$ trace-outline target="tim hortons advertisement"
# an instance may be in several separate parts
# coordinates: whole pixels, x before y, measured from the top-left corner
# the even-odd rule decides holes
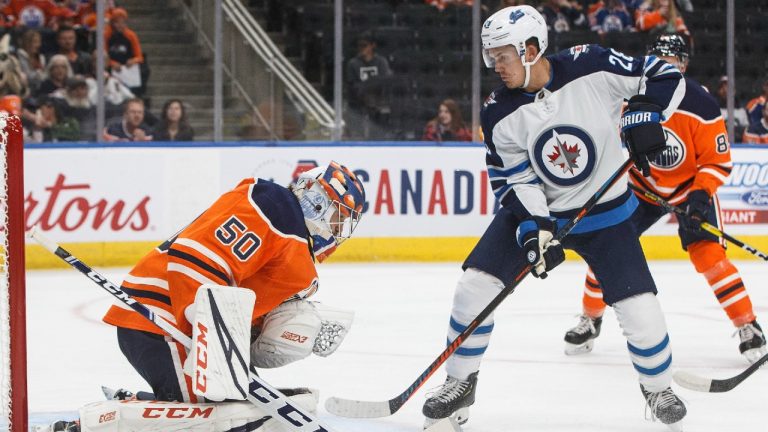
[[[25,152],[25,213],[28,227],[36,224],[62,242],[129,241],[161,240],[170,236],[192,220],[222,193],[250,175],[287,185],[298,172],[335,160],[350,167],[365,184],[367,196],[363,220],[356,234],[361,237],[453,237],[481,235],[496,209],[496,203],[489,186],[482,147],[336,147],[113,148],[30,149]],[[752,148],[737,148],[732,151],[734,162],[733,173],[719,194],[726,225],[733,234],[763,234],[768,223],[768,151]],[[651,228],[650,234],[675,234],[677,226],[667,218]]]

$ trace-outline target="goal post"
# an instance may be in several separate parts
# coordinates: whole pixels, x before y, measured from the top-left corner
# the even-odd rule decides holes
[[[0,142],[3,172],[0,181],[0,208],[2,215],[0,222],[0,236],[3,240],[0,273],[0,347],[2,375],[0,375],[0,430],[8,430],[12,432],[28,432],[28,422],[26,339],[25,250],[24,193],[23,180],[23,136],[21,122],[17,116],[8,116],[3,113],[0,117]]]

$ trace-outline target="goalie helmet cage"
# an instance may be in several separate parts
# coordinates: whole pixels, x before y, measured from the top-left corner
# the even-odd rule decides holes
[[[18,117],[5,115],[3,112],[0,116],[0,151],[3,171],[0,177],[0,210],[2,214],[0,221],[0,236],[3,240],[0,273],[0,349],[2,374],[0,380],[0,431],[28,432],[26,350],[25,269],[24,242],[25,238],[23,184],[23,139],[21,123]]]

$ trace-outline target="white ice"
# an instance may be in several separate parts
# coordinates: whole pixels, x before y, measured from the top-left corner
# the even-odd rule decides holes
[[[585,265],[567,261],[544,282],[529,276],[497,310],[495,331],[480,371],[478,393],[464,432],[539,431],[557,432],[596,431],[666,431],[665,425],[644,420],[644,404],[620,329],[609,310],[593,352],[576,358],[563,355],[563,333],[575,324],[580,307]],[[323,400],[330,395],[365,400],[387,400],[403,392],[443,350],[453,289],[461,271],[459,264],[330,264],[319,266],[321,282],[317,300],[356,311],[356,322],[344,345],[330,358],[315,357],[280,369],[264,371],[262,376],[275,386],[307,386],[321,389],[320,417],[339,431],[389,432],[422,430],[421,406],[429,389],[440,384],[445,376],[441,368],[398,413],[388,418],[356,420],[335,417],[322,409]],[[81,405],[103,399],[100,385],[149,390],[119,351],[113,328],[99,321],[113,298],[77,271],[28,271],[29,403],[33,421],[45,421],[58,416],[70,416]],[[732,337],[734,329],[703,279],[688,262],[656,262],[651,264],[667,319],[676,368],[718,378],[735,375],[748,365],[738,352],[738,337]],[[689,408],[685,431],[768,431],[768,411],[764,410],[768,375],[761,370],[729,393],[707,394],[677,389]],[[753,301],[758,319],[768,326],[768,288],[764,282],[768,264],[752,261],[737,263]],[[103,269],[103,273],[119,283],[127,269]]]

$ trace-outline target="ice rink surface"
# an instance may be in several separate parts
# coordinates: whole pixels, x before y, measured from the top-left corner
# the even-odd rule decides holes
[[[495,331],[479,373],[478,394],[464,432],[540,431],[555,432],[598,431],[627,432],[668,430],[664,425],[644,420],[644,402],[618,324],[609,309],[593,352],[576,358],[563,355],[563,333],[575,324],[580,310],[585,264],[569,261],[553,271],[545,282],[529,276],[497,310]],[[327,358],[314,357],[279,369],[262,371],[262,377],[276,387],[307,386],[321,389],[320,417],[339,431],[375,432],[420,431],[423,420],[420,411],[427,392],[445,379],[441,368],[397,414],[384,419],[356,420],[334,417],[321,407],[329,395],[366,400],[388,400],[405,390],[443,350],[453,290],[461,272],[459,264],[320,264],[320,290],[314,299],[357,311],[353,329],[337,353]],[[103,399],[100,385],[138,390],[149,389],[118,351],[114,328],[99,321],[113,298],[76,270],[28,271],[29,402],[33,423],[70,415],[81,405]],[[734,376],[748,365],[738,352],[738,336],[702,277],[686,262],[656,262],[651,264],[667,319],[673,351],[674,367],[717,378]],[[685,432],[768,431],[768,412],[765,401],[768,390],[768,372],[762,370],[727,394],[704,394],[676,388],[688,405]],[[737,263],[753,302],[758,320],[768,327],[768,263],[751,261]],[[127,269],[102,269],[103,273],[119,284]]]

